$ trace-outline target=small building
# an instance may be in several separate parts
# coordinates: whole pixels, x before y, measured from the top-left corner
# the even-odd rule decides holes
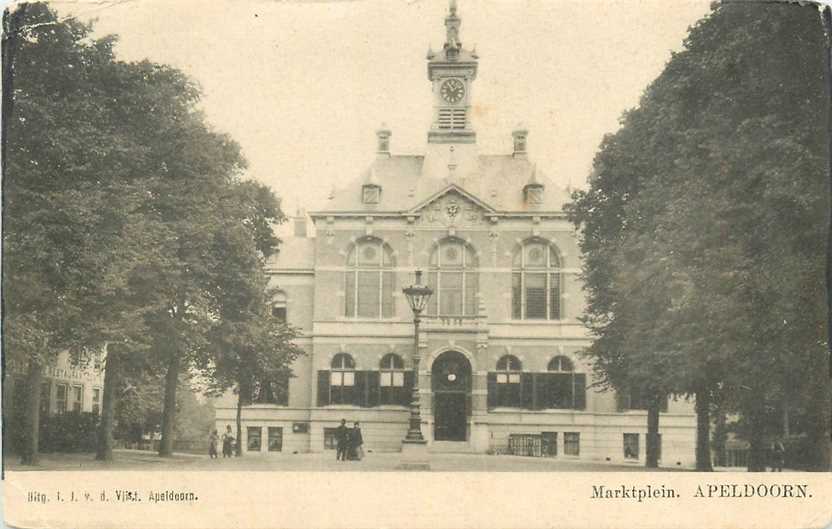
[[[377,156],[363,175],[330,195],[326,208],[294,216],[292,230],[269,268],[272,284],[281,290],[272,312],[305,332],[299,343],[308,353],[293,366],[295,376],[278,391],[266,391],[275,381],[262,381],[255,403],[242,409],[243,445],[249,452],[317,452],[334,448],[334,430],[342,419],[361,422],[366,450],[399,451],[406,432],[414,380],[418,379],[423,434],[431,452],[513,453],[616,462],[645,460],[646,411],[636,390],[623,395],[596,390],[590,365],[579,352],[592,342],[580,320],[585,304],[580,277],[581,260],[575,232],[563,211],[570,194],[552,183],[533,161],[527,147],[528,131],[520,125],[512,132],[513,152],[498,154],[480,153],[473,118],[473,91],[478,72],[478,53],[461,45],[457,7],[452,0],[445,22],[447,38],[441,50],[427,52],[427,87],[433,93],[432,121],[423,154],[395,154],[392,131],[383,125],[377,132]],[[696,420],[691,402],[671,399],[660,419],[662,465],[693,465]],[[418,342],[418,378],[414,372],[414,322],[402,288],[412,283],[417,268],[434,291],[422,319]],[[230,394],[216,402],[218,430],[236,421],[236,398]]]

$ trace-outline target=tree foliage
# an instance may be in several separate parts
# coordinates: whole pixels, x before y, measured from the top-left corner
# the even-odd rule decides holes
[[[794,404],[814,399],[818,466],[824,466],[823,431],[828,430],[828,417],[819,404],[828,401],[828,382],[817,376],[826,345],[826,301],[824,296],[825,230],[828,213],[826,94],[824,79],[824,36],[816,9],[793,4],[715,4],[710,14],[691,29],[683,51],[674,54],[661,75],[647,88],[638,108],[625,113],[620,131],[605,138],[595,159],[589,190],[576,192],[569,214],[580,229],[589,306],[586,323],[597,338],[589,351],[603,380],[614,386],[631,383],[646,384],[668,392],[730,402],[752,423],[752,470],[763,466],[764,438],[778,428],[765,411],[788,398]],[[708,405],[697,410],[706,416],[699,429],[708,427]],[[705,447],[697,459],[710,458]]]

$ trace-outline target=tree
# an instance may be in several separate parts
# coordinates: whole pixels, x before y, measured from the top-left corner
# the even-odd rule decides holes
[[[709,437],[711,402],[715,395],[734,404],[750,424],[751,470],[763,469],[770,403],[788,395],[791,400],[803,398],[807,379],[819,395],[829,395],[829,383],[814,376],[822,345],[827,343],[825,302],[816,286],[822,279],[827,187],[823,171],[826,158],[824,100],[823,36],[815,10],[791,5],[715,4],[711,14],[691,29],[683,51],[674,55],[662,73],[648,88],[637,109],[627,114],[618,133],[605,139],[596,158],[589,190],[577,193],[569,215],[580,229],[589,304],[587,322],[597,339],[589,351],[599,371],[610,380],[632,376],[635,364],[643,368],[634,374],[663,382],[675,393],[695,395],[697,416],[697,469],[710,470]],[[818,462],[826,458],[820,441],[829,428],[824,398],[813,398],[817,420]]]
[[[211,305],[217,309],[208,344],[210,354],[203,357],[202,367],[212,382],[212,393],[218,393],[236,386],[238,398],[237,413],[237,456],[243,455],[240,441],[242,434],[241,416],[243,405],[252,403],[253,396],[287,390],[293,361],[304,352],[293,343],[299,334],[297,329],[273,317],[270,310],[274,293],[268,286],[268,277],[265,273],[266,260],[278,247],[269,223],[284,219],[277,200],[266,187],[251,182],[243,182],[227,197],[230,210],[247,212],[243,218],[227,224],[215,236],[215,252],[224,256],[215,276],[210,292]]]
[[[23,455],[24,463],[37,463],[40,383],[44,366],[60,351],[69,350],[75,363],[83,363],[114,334],[125,336],[125,328],[132,326],[124,286],[133,258],[144,254],[145,230],[136,208],[145,192],[135,174],[128,170],[133,155],[119,133],[113,87],[109,82],[113,38],[89,39],[90,26],[71,19],[61,21],[44,3],[22,4],[4,13],[4,89],[4,218],[3,259],[5,353],[16,363],[28,365],[28,443]],[[105,293],[118,303],[104,305],[95,293]]]

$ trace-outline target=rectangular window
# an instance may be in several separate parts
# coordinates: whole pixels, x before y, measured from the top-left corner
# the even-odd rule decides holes
[[[549,387],[550,395],[549,407],[557,409],[571,409],[573,406],[573,375],[570,373],[558,373],[550,375]]]
[[[639,434],[635,433],[623,433],[623,444],[624,458],[636,460],[639,458]]]
[[[272,306],[272,315],[277,321],[282,323],[286,323],[287,319],[287,310],[285,306]]]
[[[355,383],[355,373],[352,371],[333,371],[330,375],[330,404],[353,404],[353,391]]]
[[[268,427],[268,451],[272,452],[276,451],[278,452],[282,451],[283,429],[282,427]]]
[[[336,449],[337,443],[336,436],[336,432],[337,428],[324,428],[324,449]]]
[[[98,388],[93,388],[92,393],[92,413],[96,415],[100,414],[100,410],[101,390]]]
[[[546,296],[546,274],[536,273],[527,273],[525,277],[526,315],[526,319],[546,319],[547,315]]]
[[[521,399],[522,391],[520,373],[497,373],[496,378],[496,406],[509,407],[522,407]]]
[[[378,272],[372,272],[358,271],[358,290],[357,313],[358,317],[371,318],[378,318],[379,314],[380,288]]]
[[[51,408],[50,404],[51,398],[51,386],[49,381],[41,383],[40,409],[40,413],[44,415],[48,415]]]
[[[72,391],[73,400],[72,407],[72,411],[79,413],[83,410],[83,386],[73,386]]]
[[[545,457],[553,457],[557,455],[557,432],[542,432],[541,436],[542,438],[542,455]]]
[[[61,414],[67,412],[67,396],[68,388],[66,384],[58,384],[56,387],[56,413]]]
[[[404,371],[382,371],[380,374],[380,404],[395,405],[400,404],[403,398],[404,386]]]
[[[578,456],[580,452],[580,434],[576,432],[565,432],[564,435],[564,454],[567,455]]]
[[[258,452],[261,450],[261,435],[262,427],[247,427],[247,451]]]

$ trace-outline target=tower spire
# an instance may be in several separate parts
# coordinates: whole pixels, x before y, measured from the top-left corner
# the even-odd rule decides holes
[[[459,52],[462,46],[459,36],[459,29],[461,24],[461,20],[457,15],[457,4],[456,0],[450,0],[449,5],[449,12],[445,19],[446,33],[446,42],[444,45],[447,60],[452,60],[458,57]]]

